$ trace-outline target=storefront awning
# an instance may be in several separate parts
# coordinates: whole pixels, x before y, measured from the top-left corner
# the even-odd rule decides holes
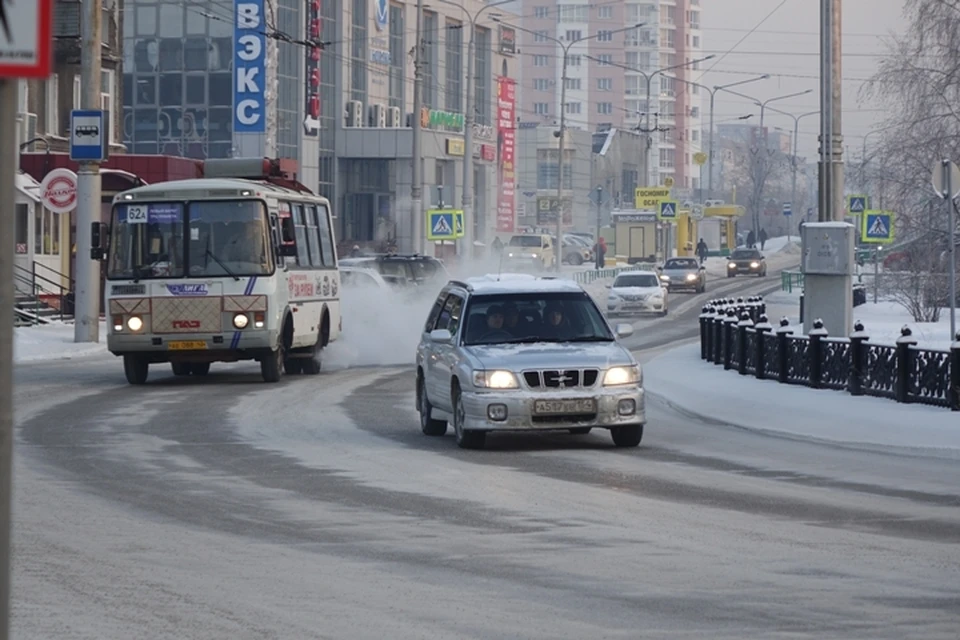
[[[21,172],[17,172],[15,179],[16,189],[29,199],[35,203],[41,202],[40,191],[40,184],[28,174]]]

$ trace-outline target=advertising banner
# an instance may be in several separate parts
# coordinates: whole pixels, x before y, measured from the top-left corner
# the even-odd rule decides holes
[[[499,188],[497,202],[497,224],[496,229],[498,233],[513,233],[516,225],[515,191],[516,183],[515,153],[516,91],[516,81],[506,77],[497,77],[497,123]]]
[[[233,127],[234,133],[263,133],[266,129],[265,83],[266,67],[266,48],[263,0],[237,0],[235,4],[234,55],[234,85],[233,90],[234,120]]]

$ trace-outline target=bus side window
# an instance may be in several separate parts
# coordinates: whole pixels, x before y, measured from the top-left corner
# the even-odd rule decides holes
[[[282,250],[282,245],[280,225],[280,220],[276,213],[271,213],[269,216],[270,230],[270,237],[275,259],[275,264],[279,267],[283,265],[284,261]]]
[[[319,233],[323,259],[323,266],[332,268],[336,267],[335,248],[335,242],[333,236],[333,228],[329,217],[330,213],[329,208],[324,205],[318,205],[317,208]]]
[[[304,205],[304,209],[306,226],[306,230],[312,266],[319,267],[323,267],[323,259],[321,255],[319,242],[316,213],[316,208],[312,205]]]
[[[293,221],[295,229],[295,235],[297,251],[297,262],[299,266],[310,267],[310,258],[304,222],[303,206],[300,204],[292,204],[293,216]]]

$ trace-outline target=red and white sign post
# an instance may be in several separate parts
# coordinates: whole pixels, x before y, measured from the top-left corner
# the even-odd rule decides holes
[[[13,421],[12,391],[14,298],[13,269],[15,248],[10,240],[15,237],[14,216],[16,197],[15,179],[19,169],[18,156],[19,146],[17,120],[19,85],[20,78],[44,78],[50,75],[52,43],[52,0],[3,0],[0,4],[0,239],[4,239],[0,247],[0,640],[8,640],[10,623],[10,554]]]

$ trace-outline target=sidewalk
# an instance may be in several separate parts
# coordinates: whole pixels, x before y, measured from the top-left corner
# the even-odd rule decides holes
[[[100,326],[99,343],[74,343],[75,325],[56,322],[51,324],[16,328],[14,334],[14,362],[19,363],[50,360],[62,360],[106,353],[106,323],[101,321]]]
[[[679,409],[707,419],[762,432],[771,432],[824,441],[886,447],[947,450],[960,456],[960,414],[947,409],[911,404],[900,404],[888,399],[852,396],[845,392],[812,389],[744,376],[701,360],[699,342],[668,351],[644,365],[645,386],[650,395],[658,396]]]

